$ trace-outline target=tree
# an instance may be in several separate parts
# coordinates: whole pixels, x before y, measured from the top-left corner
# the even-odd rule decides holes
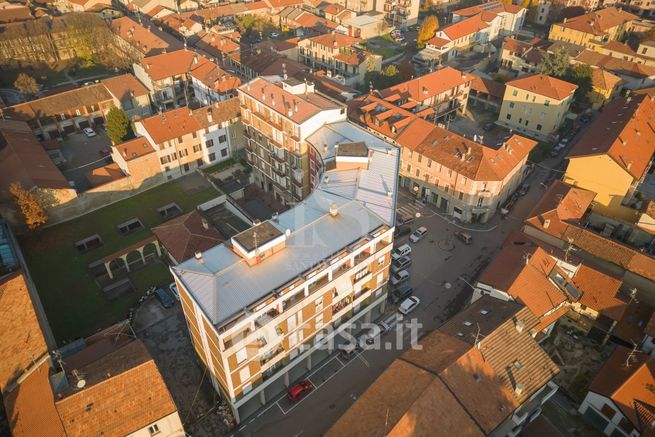
[[[23,95],[34,94],[38,92],[39,90],[38,84],[34,78],[24,73],[20,73],[14,83],[15,88]]]
[[[39,199],[33,192],[25,190],[20,182],[15,182],[10,185],[9,190],[11,194],[14,198],[19,209],[23,217],[26,226],[31,230],[33,230],[41,226],[47,222],[47,216]]]
[[[652,29],[647,32],[643,33],[639,36],[639,40],[643,42],[644,41],[654,41],[655,39],[655,29]]]
[[[112,142],[115,144],[119,144],[134,136],[127,114],[121,109],[114,107],[107,113],[107,123],[106,121],[107,134]]]
[[[438,17],[431,15],[424,19],[419,29],[417,39],[417,47],[420,48],[424,47],[426,42],[435,36],[435,35],[439,27]]]
[[[578,86],[575,92],[575,97],[578,101],[586,99],[588,95],[592,90],[593,84],[592,75],[593,77],[593,71],[592,67],[586,64],[578,64],[571,72],[569,78],[570,81]]]
[[[570,65],[570,58],[567,52],[563,49],[553,53],[549,52],[542,59],[538,67],[540,73],[558,77],[565,77],[569,71]]]
[[[408,60],[403,61],[398,67],[400,77],[402,81],[406,81],[410,80],[416,76],[414,65]]]

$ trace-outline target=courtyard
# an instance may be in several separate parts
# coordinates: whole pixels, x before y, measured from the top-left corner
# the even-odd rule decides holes
[[[171,219],[170,209],[161,209],[173,203],[177,214],[190,212],[198,205],[220,195],[198,173],[164,184],[64,223],[40,230],[21,239],[26,260],[58,344],[95,332],[125,318],[148,287],[168,285],[171,279],[165,258],[158,256],[151,228]],[[125,258],[111,257],[116,254],[122,254]]]
[[[110,158],[103,158],[100,152],[102,149],[111,150],[111,142],[106,134],[104,129],[97,126],[94,129],[97,135],[93,137],[88,137],[82,132],[70,134],[61,142],[61,151],[66,162],[61,169],[67,180],[73,182],[78,192],[85,191],[91,188],[91,184],[85,176],[85,174],[96,168],[102,167],[107,164]]]

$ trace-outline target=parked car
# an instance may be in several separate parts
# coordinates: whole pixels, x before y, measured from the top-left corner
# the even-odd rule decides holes
[[[488,122],[483,125],[483,130],[486,131],[490,131],[494,129],[496,125],[494,122]]]
[[[404,236],[409,235],[412,231],[411,226],[401,225],[396,227],[394,233],[394,237],[397,239]]]
[[[363,334],[359,339],[359,343],[362,348],[366,345],[371,345],[375,342],[375,338],[380,335],[382,331],[381,332],[380,326],[376,325],[368,329],[368,331]]]
[[[380,335],[383,335],[390,331],[392,328],[390,325],[385,322],[379,322],[378,325],[380,328]]]
[[[404,256],[410,255],[412,250],[411,251],[411,247],[407,244],[403,244],[394,250],[392,254],[392,261],[395,261],[399,259]]]
[[[406,315],[413,311],[420,303],[420,299],[418,297],[414,296],[410,296],[410,297],[403,301],[399,307],[398,310],[401,314]]]
[[[163,289],[158,287],[155,291],[155,296],[160,303],[164,308],[171,308],[174,304],[173,298]]]
[[[390,294],[390,298],[392,302],[397,304],[413,294],[413,287],[410,285],[406,285],[397,288],[393,290]]]
[[[412,261],[410,256],[403,256],[397,260],[392,263],[391,268],[391,272],[394,273],[401,271],[406,269],[411,265]]]
[[[99,152],[100,155],[105,158],[111,156],[111,152],[109,148],[102,148]]]
[[[472,244],[472,236],[465,232],[457,231],[453,234],[465,244],[468,245]]]
[[[396,222],[400,225],[407,225],[412,223],[416,220],[413,216],[406,214],[398,214]]]
[[[82,130],[85,135],[90,138],[91,137],[93,137],[97,135],[95,131],[91,128],[87,127]]]
[[[526,195],[528,192],[530,188],[530,185],[527,183],[523,183],[520,188],[518,192],[519,195],[522,196]]]
[[[582,114],[584,115],[580,116],[580,122],[585,123],[589,123],[591,120],[591,116],[588,114]]]
[[[426,227],[420,227],[410,235],[409,240],[413,243],[417,243],[421,240],[426,236],[428,231]]]
[[[171,293],[176,299],[176,300],[180,301],[180,298],[177,286],[178,285],[174,282],[173,282],[169,284],[169,289]]]
[[[410,276],[408,271],[407,270],[403,270],[398,272],[397,272],[392,275],[390,281],[393,286],[397,286],[402,283],[408,281]]]
[[[281,35],[280,34],[276,32],[273,32],[269,35],[273,38],[277,38]]]
[[[287,397],[289,401],[293,403],[297,402],[303,398],[311,392],[314,388],[313,384],[308,380],[303,380],[292,387],[288,392]]]

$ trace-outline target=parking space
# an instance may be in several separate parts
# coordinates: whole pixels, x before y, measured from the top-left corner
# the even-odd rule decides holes
[[[61,148],[66,162],[62,168],[62,172],[67,179],[75,184],[75,188],[79,191],[83,191],[92,187],[84,174],[96,168],[102,167],[107,164],[110,158],[104,158],[100,151],[111,151],[111,143],[104,130],[96,128],[96,136],[89,137],[83,133],[76,133],[70,134],[61,142]]]

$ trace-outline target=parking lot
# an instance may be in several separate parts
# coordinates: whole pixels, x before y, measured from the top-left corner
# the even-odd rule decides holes
[[[70,134],[61,142],[62,153],[66,161],[62,168],[62,172],[67,179],[75,183],[75,188],[79,191],[84,191],[92,187],[84,174],[96,168],[101,167],[107,164],[107,161],[101,156],[100,151],[103,149],[111,149],[111,142],[102,128],[95,128],[96,136],[92,137],[87,137],[83,132]]]

